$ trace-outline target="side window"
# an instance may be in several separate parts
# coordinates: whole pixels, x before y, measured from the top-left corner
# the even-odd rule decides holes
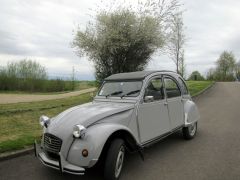
[[[185,83],[184,82],[181,78],[179,78],[179,82],[183,93],[183,95],[187,95],[188,94],[188,90]]]
[[[154,100],[155,101],[159,100],[164,99],[164,94],[163,87],[162,78],[154,78],[156,79],[152,79],[149,83],[145,91],[145,96],[153,96]]]
[[[177,85],[175,81],[174,81],[170,78],[167,77],[165,78],[164,79],[165,86],[167,98],[171,98],[181,96],[181,94],[180,90]]]

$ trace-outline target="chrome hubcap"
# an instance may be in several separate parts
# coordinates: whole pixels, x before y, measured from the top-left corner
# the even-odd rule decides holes
[[[189,134],[192,136],[194,136],[196,132],[197,126],[197,124],[195,123],[191,125],[190,125],[188,129],[189,129]]]
[[[125,151],[124,147],[122,146],[119,151],[115,167],[115,176],[117,179],[120,174],[123,164]]]

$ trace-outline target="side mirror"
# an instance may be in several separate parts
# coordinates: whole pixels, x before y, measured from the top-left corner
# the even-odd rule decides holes
[[[154,101],[154,97],[152,96],[145,96],[144,98],[144,102],[153,102]]]

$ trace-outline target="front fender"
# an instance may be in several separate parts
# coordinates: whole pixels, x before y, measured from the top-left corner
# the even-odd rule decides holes
[[[185,127],[188,126],[193,123],[198,121],[200,119],[200,115],[197,107],[195,103],[191,100],[187,100],[184,104],[185,120]]]
[[[115,132],[119,130],[124,130],[128,132],[134,137],[131,132],[127,127],[120,124],[102,123],[91,126],[91,127],[87,128],[86,136],[82,139],[75,139],[72,144],[69,151],[67,159],[70,163],[74,164],[81,167],[91,167],[96,164],[100,156],[104,146],[109,137]],[[87,149],[89,153],[87,157],[83,157],[82,155],[82,151],[83,149]]]

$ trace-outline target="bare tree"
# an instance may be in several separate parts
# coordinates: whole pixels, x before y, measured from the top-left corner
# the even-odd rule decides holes
[[[240,59],[236,64],[236,77],[240,82]]]
[[[179,72],[183,78],[185,78],[186,72],[185,57],[184,50],[183,50],[180,56],[179,64],[180,68],[179,66]]]
[[[169,55],[170,58],[172,59],[176,66],[176,72],[180,74],[181,74],[180,70],[181,68],[183,72],[184,62],[184,45],[185,41],[184,26],[182,16],[182,12],[178,12],[180,13],[174,15],[172,19],[172,23],[170,25],[170,32],[168,37],[169,37],[167,45],[167,51]]]

